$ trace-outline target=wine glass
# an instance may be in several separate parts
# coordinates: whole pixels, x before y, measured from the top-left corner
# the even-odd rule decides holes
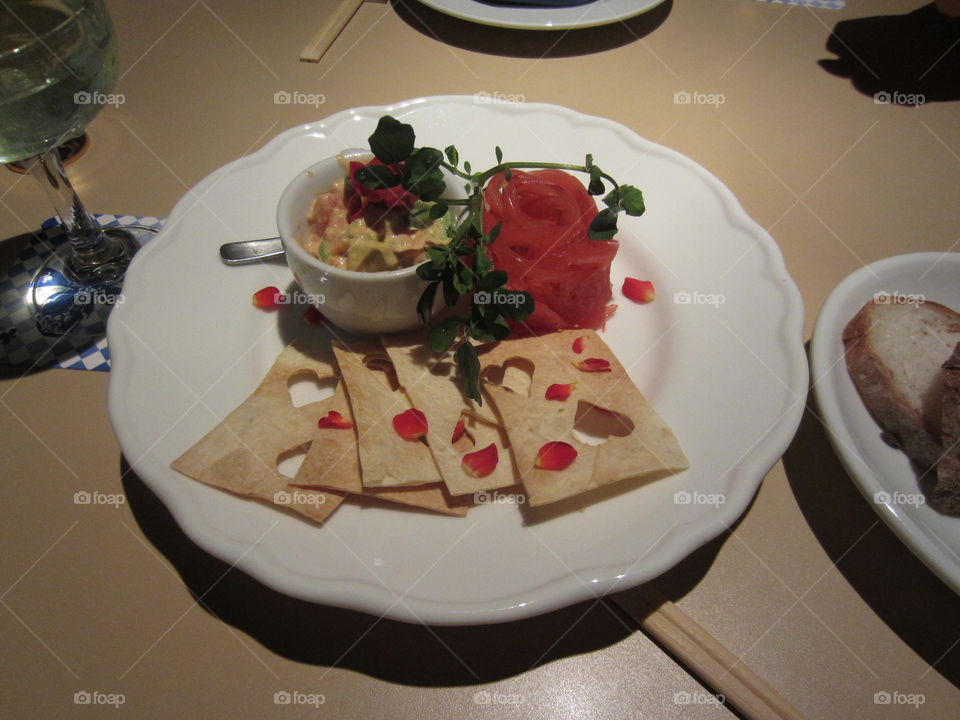
[[[47,192],[69,242],[51,255],[34,276],[22,298],[43,335],[102,337],[108,312],[118,300],[126,266],[140,245],[132,232],[118,228],[103,231],[78,198],[61,164],[57,146],[81,133],[103,104],[110,101],[116,74],[117,46],[112,24],[102,0],[62,0],[40,3],[35,0],[5,0],[0,17],[0,163],[20,161]]]

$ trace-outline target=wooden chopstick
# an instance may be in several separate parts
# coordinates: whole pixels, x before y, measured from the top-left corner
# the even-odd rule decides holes
[[[773,688],[742,662],[715,638],[654,588],[648,584],[608,597],[639,624],[645,631],[717,692],[723,695],[725,702],[733,706],[748,720],[803,720],[803,716]]]
[[[300,53],[300,61],[318,63],[356,13],[365,0],[341,0],[330,16]]]

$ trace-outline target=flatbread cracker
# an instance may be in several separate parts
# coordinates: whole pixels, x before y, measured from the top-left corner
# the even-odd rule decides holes
[[[388,489],[364,488],[362,483],[356,432],[356,427],[343,429],[331,428],[316,428],[313,440],[293,481],[298,487],[309,487],[319,489],[330,489],[351,494],[367,496],[460,517],[465,516],[468,508],[466,504],[450,498],[440,483],[430,485]],[[321,417],[325,417],[330,411],[338,412],[346,420],[353,421],[352,411],[342,383],[336,386],[335,395],[317,404]]]
[[[433,353],[428,346],[423,331],[401,335],[382,336],[381,340],[393,364],[399,383],[413,406],[425,413],[429,427],[427,441],[436,464],[450,494],[458,496],[515,485],[516,481],[507,435],[489,404],[479,405],[463,395],[452,353],[441,354]],[[485,448],[491,444],[497,444],[499,461],[493,473],[478,479],[463,470],[462,460],[464,453]],[[454,428],[462,418],[465,422],[467,442],[451,443]]]
[[[283,350],[255,391],[196,444],[173,462],[170,466],[183,474],[212,486],[286,507],[318,522],[323,522],[343,501],[342,494],[293,487],[288,478],[277,471],[277,460],[281,454],[309,443],[318,424],[317,402],[294,408],[287,385],[290,378],[303,372],[313,372],[320,380],[336,377],[332,362],[318,357],[294,342]]]
[[[531,506],[545,505],[622,480],[642,478],[656,478],[686,470],[689,464],[674,435],[633,383],[613,353],[594,331],[574,330],[502,342],[481,353],[482,375],[488,381],[485,388],[506,428],[519,472]],[[557,471],[535,468],[537,450],[550,441],[564,441],[578,451],[577,459],[566,469]],[[528,363],[532,373],[529,396],[489,382],[490,377],[512,360]],[[609,437],[600,445],[586,444],[577,439],[573,431],[578,421],[590,413],[608,426]],[[572,364],[588,358],[602,358],[610,363],[610,372],[583,372]],[[566,401],[544,399],[549,385],[577,383]],[[572,351],[573,339],[585,337],[585,349],[580,355]]]
[[[367,366],[365,361],[388,366],[387,370],[392,371],[389,358],[378,340],[360,340],[348,346],[335,341],[333,346],[356,426],[363,486],[381,488],[439,483],[442,479],[428,447],[418,440],[407,440],[398,435],[393,426],[393,417],[411,408],[406,395],[400,389],[392,389],[380,378],[384,375]]]

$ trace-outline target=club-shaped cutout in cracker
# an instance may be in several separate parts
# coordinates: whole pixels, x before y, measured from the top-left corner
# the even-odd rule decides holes
[[[313,440],[293,481],[297,486],[340,491],[350,494],[362,495],[460,517],[467,515],[467,505],[448,496],[440,482],[432,485],[382,489],[362,487],[356,430],[351,408],[344,389],[344,383],[339,383],[333,396],[317,404],[321,417],[332,419],[324,427],[317,427]]]
[[[489,382],[485,387],[506,427],[519,473],[531,506],[545,505],[623,480],[644,478],[655,479],[687,469],[689,464],[674,435],[633,383],[613,353],[594,331],[575,330],[503,342],[480,354],[483,376],[486,380],[513,361],[527,364],[532,374],[528,395]],[[576,458],[566,468],[554,470],[536,466],[538,454],[545,445],[555,442],[566,443],[576,449]],[[580,442],[573,430],[586,419],[600,427],[607,440],[597,445]],[[585,337],[582,354],[573,352],[572,344],[576,337]]]
[[[333,346],[356,426],[363,487],[392,487],[419,485],[440,482],[442,478],[426,444],[416,439],[406,439],[396,432],[393,422],[393,417],[412,409],[407,397],[396,384],[392,363],[378,340],[360,340],[347,345],[334,341]]]
[[[506,434],[488,403],[482,406],[464,397],[452,352],[441,354],[433,353],[428,346],[423,331],[399,335],[382,336],[381,340],[392,362],[399,383],[412,405],[425,413],[429,426],[428,445],[449,492],[453,495],[464,495],[515,485],[516,478]],[[464,463],[465,455],[488,449],[493,444],[496,448],[496,463],[490,471],[491,462],[481,469],[467,469]]]
[[[332,358],[326,359],[294,342],[283,350],[255,391],[196,444],[172,463],[171,467],[183,474],[212,486],[286,507],[318,522],[327,518],[343,500],[342,494],[294,487],[289,478],[278,472],[277,463],[281,454],[310,443],[317,427],[319,402],[310,403],[297,407],[293,406],[288,386],[289,379],[302,373],[314,373],[319,380],[336,378]]]

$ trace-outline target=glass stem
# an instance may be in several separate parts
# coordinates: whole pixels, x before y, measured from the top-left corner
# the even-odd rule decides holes
[[[71,255],[67,262],[71,270],[81,277],[96,274],[96,270],[100,265],[113,259],[119,251],[114,243],[109,243],[98,223],[83,205],[70,182],[62,165],[57,147],[28,161],[29,173],[38,181],[52,202],[69,240],[71,247]]]

